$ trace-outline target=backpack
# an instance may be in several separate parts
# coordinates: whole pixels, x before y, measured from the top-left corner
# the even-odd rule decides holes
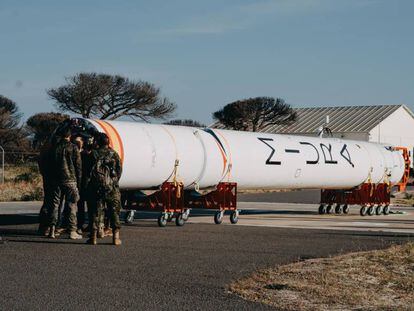
[[[100,196],[104,195],[108,193],[114,189],[115,183],[113,173],[112,162],[107,160],[102,157],[99,157],[93,167],[92,166],[90,184],[93,190]]]

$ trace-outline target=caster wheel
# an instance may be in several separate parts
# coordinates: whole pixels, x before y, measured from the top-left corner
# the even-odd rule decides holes
[[[230,221],[232,224],[236,224],[238,221],[238,215],[236,211],[233,211],[230,216]]]
[[[326,208],[326,212],[327,214],[331,214],[333,210],[333,209],[331,205],[328,205]]]
[[[367,210],[368,210],[367,206],[362,206],[360,210],[360,215],[362,216],[366,216],[367,214]]]
[[[335,207],[335,213],[337,214],[341,214],[342,213],[342,209],[340,205],[338,203]]]
[[[158,223],[159,227],[165,227],[167,224],[167,216],[165,214],[161,214],[158,218]]]
[[[223,220],[223,213],[219,211],[217,212],[216,212],[214,216],[214,220],[215,224],[221,224]]]
[[[383,214],[385,215],[389,215],[390,211],[390,206],[389,205],[385,205],[383,209]]]
[[[133,223],[134,219],[134,213],[135,215],[134,211],[130,210],[131,211],[128,211],[126,215],[125,222],[126,224],[130,224]]]
[[[375,212],[374,207],[373,205],[372,205],[368,207],[367,214],[370,216],[374,215]]]
[[[320,205],[318,211],[320,215],[321,213],[321,215],[326,213],[326,209],[325,205],[322,204]]]
[[[182,213],[178,213],[175,220],[176,226],[183,226],[185,223],[185,219],[184,221],[183,215]]]
[[[344,214],[348,214],[350,209],[348,205],[346,204],[344,205],[343,206],[342,210]]]
[[[378,215],[378,216],[382,214],[382,211],[383,209],[381,205],[378,205],[375,210],[376,215]]]

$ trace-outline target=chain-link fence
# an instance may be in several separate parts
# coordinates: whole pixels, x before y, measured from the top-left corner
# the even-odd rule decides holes
[[[0,201],[18,201],[23,200],[27,201],[36,200],[41,200],[43,195],[42,190],[42,182],[37,163],[38,153],[30,152],[20,152],[6,151],[4,154],[4,161],[1,155],[2,162],[0,165],[1,173],[0,196]]]

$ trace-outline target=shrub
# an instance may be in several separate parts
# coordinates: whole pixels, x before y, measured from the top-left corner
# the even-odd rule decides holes
[[[21,197],[21,201],[39,201],[43,199],[43,192],[42,188],[38,187],[34,187],[36,188],[30,190],[28,193],[24,193]]]
[[[5,175],[5,183],[0,185],[0,201],[25,201],[42,200],[43,196],[42,185],[42,179],[38,171],[37,166],[32,163],[26,164],[24,165],[10,165],[6,166]]]

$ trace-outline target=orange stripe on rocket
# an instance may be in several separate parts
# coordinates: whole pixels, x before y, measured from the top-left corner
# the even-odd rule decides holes
[[[223,169],[222,173],[223,175],[225,174],[228,162],[228,156],[224,146],[219,138],[216,134],[212,129],[204,129],[204,131],[211,135],[214,138],[222,156],[223,165]]]
[[[124,149],[122,141],[120,136],[117,130],[109,123],[105,121],[101,120],[95,120],[101,127],[105,133],[109,138],[110,143],[110,147],[115,150],[118,154],[121,160],[122,165],[124,161]]]

